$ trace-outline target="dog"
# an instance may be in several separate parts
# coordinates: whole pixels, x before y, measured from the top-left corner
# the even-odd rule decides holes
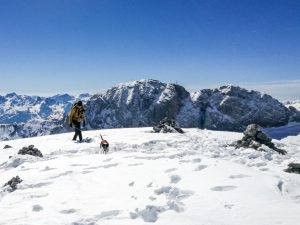
[[[102,135],[100,133],[101,140],[100,145],[100,149],[102,149],[102,153],[105,154],[107,154],[109,150],[109,145],[108,141],[103,139]]]

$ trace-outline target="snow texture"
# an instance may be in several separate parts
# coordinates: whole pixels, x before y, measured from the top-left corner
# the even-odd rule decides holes
[[[293,136],[274,142],[287,151],[288,155],[280,155],[273,151],[261,152],[247,148],[234,149],[231,143],[242,138],[242,133],[226,132],[194,129],[185,129],[185,134],[171,133],[151,133],[152,127],[145,128],[130,128],[83,132],[84,137],[89,137],[91,142],[73,143],[71,133],[6,141],[0,142],[0,149],[7,144],[14,147],[0,151],[0,187],[17,174],[23,180],[14,192],[9,192],[4,186],[0,190],[0,225],[20,224],[42,225],[58,225],[65,224],[80,225],[97,224],[116,225],[139,225],[152,223],[160,225],[204,224],[211,225],[252,225],[279,224],[284,225],[297,224],[300,220],[300,174],[283,172],[290,163],[300,163],[300,136]],[[18,149],[31,144],[43,150],[43,158],[17,154]],[[99,147],[100,134],[110,142],[110,153],[101,155]]]

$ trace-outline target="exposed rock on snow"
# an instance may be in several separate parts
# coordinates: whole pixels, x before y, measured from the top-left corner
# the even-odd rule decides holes
[[[35,156],[39,157],[43,157],[43,156],[40,150],[36,148],[34,148],[34,145],[29,145],[28,147],[24,147],[18,151],[18,154],[25,155],[27,155],[25,154]]]
[[[5,149],[12,148],[12,146],[8,145],[6,145],[2,148]]]
[[[8,190],[10,192],[12,192],[16,190],[17,189],[17,185],[23,181],[23,180],[20,179],[19,176],[15,176],[17,177],[14,177],[6,183],[5,183],[3,187],[9,186],[8,187],[7,191]]]
[[[295,173],[300,174],[300,163],[290,163],[289,165],[288,163],[288,168],[284,171],[290,173]]]
[[[160,121],[158,125],[153,127],[153,130],[157,133],[172,133],[176,132],[180,133],[184,133],[182,129],[180,128],[179,123],[174,120],[167,117],[166,117]]]
[[[272,141],[272,139],[263,132],[261,127],[259,125],[255,124],[249,124],[244,132],[244,137],[240,140],[233,144],[238,148],[242,147],[247,148],[255,148],[253,149],[264,151],[263,146],[264,145],[274,150],[280,154],[284,154],[288,153],[284,150],[278,149]]]

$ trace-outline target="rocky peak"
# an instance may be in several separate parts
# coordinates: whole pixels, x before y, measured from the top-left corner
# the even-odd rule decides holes
[[[87,111],[87,115],[94,120],[90,121],[90,127],[97,128],[101,124],[105,123],[104,127],[123,127],[146,126],[153,125],[163,118],[167,116],[174,118],[178,112],[184,98],[190,95],[183,87],[175,84],[169,84],[163,83],[157,80],[140,80],[131,82],[119,84],[108,90],[105,94],[92,97],[88,104]]]

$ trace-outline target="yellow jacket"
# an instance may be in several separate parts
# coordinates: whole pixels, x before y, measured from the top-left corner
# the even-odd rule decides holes
[[[83,106],[79,106],[75,104],[71,110],[70,114],[69,115],[69,124],[71,124],[73,120],[78,121],[76,122],[80,122],[84,120],[85,118],[84,114],[85,110],[84,110]]]

